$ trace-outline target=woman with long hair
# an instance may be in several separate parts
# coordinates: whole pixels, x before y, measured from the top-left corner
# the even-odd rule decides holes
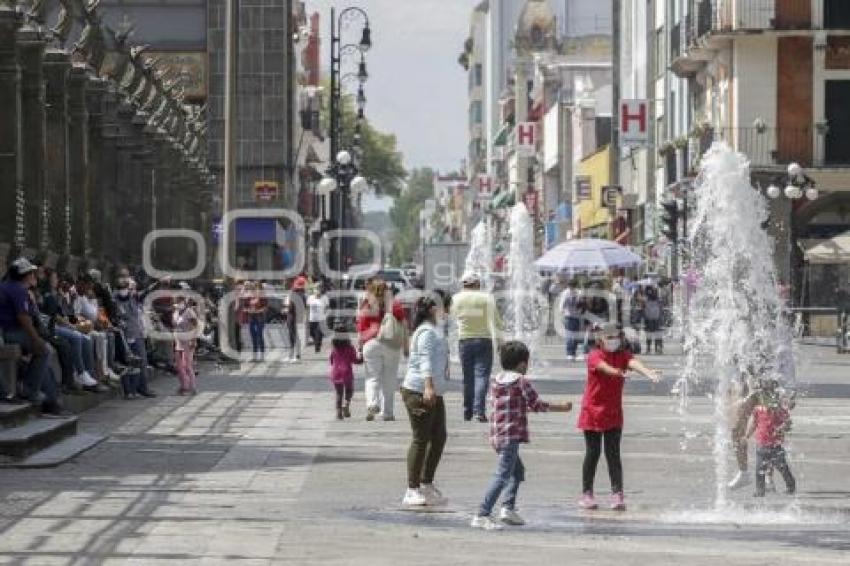
[[[442,316],[442,305],[432,297],[426,295],[417,301],[414,310],[414,327],[408,364],[401,390],[401,395],[409,416],[412,432],[412,438],[407,457],[408,487],[403,500],[403,505],[416,506],[445,504],[446,500],[433,483],[447,437],[445,405],[443,395],[447,387],[448,355],[448,344],[446,338],[439,330],[439,320]]]

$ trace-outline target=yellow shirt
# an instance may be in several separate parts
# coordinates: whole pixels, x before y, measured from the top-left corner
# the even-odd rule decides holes
[[[502,329],[502,321],[494,300],[491,294],[483,291],[473,290],[463,290],[452,297],[451,311],[457,322],[459,340],[475,338],[495,338],[497,330]]]

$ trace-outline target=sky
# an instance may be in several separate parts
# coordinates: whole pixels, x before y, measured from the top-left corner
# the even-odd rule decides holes
[[[370,77],[366,87],[367,104],[366,113],[371,123],[380,130],[396,134],[406,168],[429,166],[445,172],[458,169],[467,152],[467,75],[457,61],[468,33],[472,10],[480,0],[305,0],[309,14],[319,10],[322,16],[323,73],[329,72],[330,19],[328,10],[332,5],[338,10],[350,6],[357,6],[367,11],[371,23],[373,48],[366,54]],[[360,24],[344,33],[343,44],[359,42]],[[367,208],[386,207],[388,203],[371,203]],[[354,64],[350,62],[343,67],[343,73],[350,71]]]

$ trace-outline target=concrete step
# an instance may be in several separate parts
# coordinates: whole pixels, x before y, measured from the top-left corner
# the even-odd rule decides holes
[[[110,388],[106,391],[101,393],[82,392],[77,395],[63,395],[62,401],[64,408],[73,413],[78,414],[93,408],[108,400],[116,398],[120,395],[120,390],[116,388]]]
[[[19,404],[0,404],[0,430],[16,427],[26,423],[30,416],[36,413],[29,403],[21,403]]]
[[[68,461],[106,440],[107,436],[85,433],[77,433],[21,460],[8,460],[4,462],[0,461],[0,468],[42,468],[55,467]]]
[[[0,430],[0,456],[5,456],[12,459],[20,460],[77,433],[77,417],[58,418],[42,417],[29,420],[25,423],[17,427]]]

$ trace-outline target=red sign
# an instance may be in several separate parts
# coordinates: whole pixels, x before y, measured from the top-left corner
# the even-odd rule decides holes
[[[256,200],[268,202],[277,199],[279,192],[279,185],[277,182],[269,181],[257,181],[254,185],[255,196]]]
[[[484,174],[478,175],[478,189],[480,195],[490,195],[493,191],[493,181],[491,176]]]
[[[620,108],[620,127],[621,141],[626,144],[638,145],[646,143],[648,139],[649,113],[648,100],[622,100]]]
[[[517,124],[516,133],[516,150],[518,155],[528,157],[535,155],[538,135],[537,132],[537,122],[522,122]]]

